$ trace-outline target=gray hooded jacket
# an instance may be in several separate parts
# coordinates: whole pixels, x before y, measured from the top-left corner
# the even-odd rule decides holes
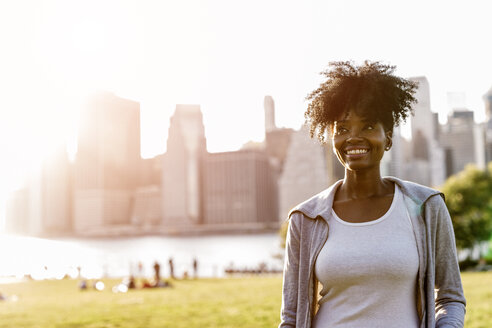
[[[449,213],[444,202],[444,195],[438,191],[421,185],[391,177],[385,177],[400,187],[414,229],[419,257],[419,268],[417,282],[417,309],[421,324],[420,328],[464,327],[465,302],[456,252],[454,233]],[[281,316],[279,328],[286,327],[309,328],[318,307],[318,282],[314,274],[314,267],[317,256],[328,237],[329,224],[332,219],[331,211],[334,197],[339,181],[324,191],[316,195],[292,209],[289,215],[289,226],[286,243]]]

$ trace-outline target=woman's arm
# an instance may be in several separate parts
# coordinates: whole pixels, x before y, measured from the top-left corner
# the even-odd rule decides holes
[[[457,256],[454,232],[451,219],[443,198],[439,196],[434,196],[429,201],[433,203],[432,206],[435,210],[436,220],[433,220],[435,225],[435,244],[435,279],[436,297],[435,302],[436,318],[436,328],[452,327],[461,328],[464,326],[464,321],[466,301],[464,296]]]
[[[293,213],[289,220],[289,225],[286,240],[286,244],[284,264],[282,297],[281,322],[278,328],[292,327],[296,327],[296,321],[298,294],[299,260],[299,238],[300,234],[299,223],[301,214],[297,213]]]

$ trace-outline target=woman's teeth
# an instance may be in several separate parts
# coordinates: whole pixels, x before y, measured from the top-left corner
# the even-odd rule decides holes
[[[368,150],[366,149],[355,149],[353,150],[348,150],[346,153],[350,155],[353,154],[363,154],[368,152]]]

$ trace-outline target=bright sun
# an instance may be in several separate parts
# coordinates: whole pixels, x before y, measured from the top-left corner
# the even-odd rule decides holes
[[[83,54],[93,56],[104,51],[105,45],[105,38],[106,38],[104,26],[94,21],[84,21],[74,26],[72,34],[72,43],[75,50],[79,50]]]
[[[95,21],[82,20],[60,29],[58,23],[46,24],[38,32],[32,55],[36,61],[22,95],[15,94],[5,97],[2,101],[5,108],[12,108],[8,111],[2,111],[2,119],[6,126],[1,131],[2,142],[5,158],[0,164],[0,170],[10,174],[3,174],[0,194],[22,186],[25,179],[39,168],[44,160],[62,147],[68,146],[69,156],[73,156],[74,146],[76,139],[79,113],[87,96],[92,90],[102,88],[109,82],[108,78],[111,74],[111,66],[109,62],[115,55],[107,45],[106,26]],[[19,63],[12,63],[21,67],[25,64],[20,57]]]

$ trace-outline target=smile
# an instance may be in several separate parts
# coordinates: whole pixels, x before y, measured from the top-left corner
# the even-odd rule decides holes
[[[368,152],[368,150],[366,149],[350,149],[352,150],[348,150],[347,149],[346,154],[351,155],[360,154],[364,154]]]

